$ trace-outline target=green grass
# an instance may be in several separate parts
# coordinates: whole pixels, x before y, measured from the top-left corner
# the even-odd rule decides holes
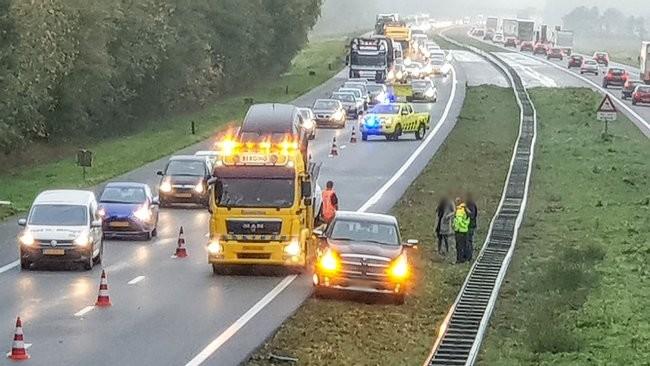
[[[343,300],[310,298],[249,361],[248,365],[274,365],[267,357],[271,354],[296,357],[301,365],[421,365],[431,348],[441,321],[452,304],[470,266],[453,264],[451,253],[446,260],[435,254],[437,246],[433,229],[436,203],[439,197],[451,189],[458,194],[465,189],[473,191],[478,200],[481,216],[477,242],[481,244],[486,232],[489,219],[493,214],[501,194],[517,132],[519,113],[511,89],[483,86],[469,88],[458,124],[435,156],[397,204],[393,211],[399,220],[404,238],[418,238],[422,243],[413,258],[415,278],[413,289],[403,306]]]
[[[259,83],[249,92],[227,97],[194,114],[178,116],[148,123],[147,128],[135,134],[87,144],[82,141],[75,141],[62,148],[54,147],[33,147],[29,152],[34,163],[26,167],[22,166],[0,172],[0,200],[12,201],[18,211],[26,210],[37,193],[43,189],[54,188],[88,187],[124,173],[197,142],[204,140],[226,125],[237,123],[243,116],[247,108],[242,99],[249,96],[257,102],[287,102],[315,87],[328,79],[341,69],[345,43],[344,39],[330,40],[311,43],[295,58],[289,71],[276,79]],[[81,168],[75,165],[75,153],[78,146],[84,146],[95,153],[94,165],[88,172],[86,182],[82,178]],[[193,136],[190,131],[190,122],[195,121],[197,133]],[[0,219],[14,212],[0,209]],[[53,160],[47,158],[53,155],[61,155]],[[309,75],[312,70],[316,75]],[[333,65],[330,71],[328,64]]]
[[[532,89],[531,94],[539,115],[539,131],[532,190],[526,217],[483,349],[480,365],[646,365],[650,357],[650,248],[650,143],[630,121],[619,114],[619,121],[610,124],[611,138],[601,138],[602,124],[596,120],[594,111],[602,96],[586,89]]]
[[[577,37],[575,40],[575,47],[577,52],[590,55],[597,51],[607,51],[610,56],[610,60],[616,62],[632,66],[638,68],[639,64],[638,57],[640,56],[641,42],[640,40],[635,40],[628,37],[615,38],[599,37]]]

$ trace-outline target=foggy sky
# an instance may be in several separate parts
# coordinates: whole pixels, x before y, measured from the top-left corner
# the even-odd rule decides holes
[[[609,0],[458,0],[451,2],[447,0],[324,0],[321,18],[313,31],[317,33],[340,33],[363,28],[368,29],[373,26],[376,12],[397,12],[404,14],[426,12],[432,16],[449,17],[457,17],[480,14],[503,16],[514,16],[518,9],[534,7],[547,24],[561,24],[561,17],[579,6],[596,6],[603,10],[609,7],[615,7],[627,15],[644,16],[650,20],[650,0],[620,0],[613,2]]]

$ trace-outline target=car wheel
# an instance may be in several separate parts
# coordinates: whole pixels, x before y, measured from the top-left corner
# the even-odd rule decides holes
[[[637,101],[633,100],[632,102],[633,103],[631,104],[636,106],[637,105]]]
[[[151,233],[152,237],[156,237],[158,235],[157,231],[157,227],[155,227],[152,231]]]
[[[83,264],[84,269],[88,271],[91,270],[92,270],[93,266],[94,266],[95,260],[92,255],[92,253],[91,253],[88,258]]]
[[[27,259],[26,258],[21,258],[20,263],[21,270],[29,270],[31,266],[31,262]],[[22,255],[20,256],[22,257]]]
[[[607,89],[608,88],[608,84],[607,83],[603,83],[603,88]]]
[[[426,128],[424,124],[420,124],[418,127],[417,131],[415,132],[415,136],[416,140],[420,140],[425,136],[426,132]]]
[[[407,96],[406,99],[407,102],[412,102],[413,98],[411,96]]]
[[[103,239],[100,244],[100,249],[99,253],[95,259],[94,257],[94,264],[101,264],[103,260],[103,258],[104,244]]]
[[[402,305],[405,303],[405,299],[406,295],[404,293],[401,293],[393,295],[393,300],[396,305]]]
[[[151,240],[153,235],[152,236],[152,232],[146,232],[143,236],[144,241],[149,241]]]

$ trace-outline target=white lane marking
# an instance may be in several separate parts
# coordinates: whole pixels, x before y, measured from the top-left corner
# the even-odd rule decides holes
[[[249,321],[296,279],[298,275],[292,275],[286,277],[275,287],[227,329],[211,342],[198,354],[184,366],[196,366],[200,365],[222,346],[227,341],[231,338]],[[361,212],[365,211],[375,203],[405,172],[430,142],[441,127],[448,115],[456,95],[457,83],[455,70],[452,65],[452,76],[453,80],[451,93],[443,114],[437,125],[432,131],[427,138],[410,157],[407,161],[391,178],[384,186],[363,205],[357,210]]]
[[[87,306],[85,307],[73,315],[76,317],[80,317],[84,315],[93,310],[94,310],[95,307],[93,306]]]
[[[365,204],[360,207],[357,211],[365,212],[380,200],[381,198],[409,168],[424,150],[437,134],[442,126],[443,126],[446,119],[454,102],[457,86],[456,72],[454,67],[452,65],[452,88],[450,96],[443,113],[437,124],[429,134],[423,143],[418,146],[418,147],[405,163],[401,167]]]
[[[287,287],[288,287],[298,275],[292,275],[286,277],[268,293],[235,322],[209,344],[198,354],[190,361],[185,366],[196,366],[200,365],[206,360],[218,349],[244,326],[249,321]]]
[[[33,345],[30,343],[24,343],[25,348],[26,350],[30,348]],[[5,354],[7,355],[5,356],[10,357],[11,353],[11,351],[10,351]]]
[[[557,87],[555,80],[533,69],[532,67],[544,67],[547,66],[537,60],[532,60],[520,54],[505,52],[497,52],[496,54],[500,56],[520,74],[525,74],[522,78],[526,88],[536,86],[534,80],[538,81],[538,85],[545,87]]]
[[[17,260],[1,267],[0,268],[0,274],[1,274],[12,269],[20,264],[20,260]]]
[[[347,145],[343,145],[339,148],[344,149],[348,146]]]
[[[129,285],[133,285],[136,284],[141,281],[145,279],[145,276],[138,276],[128,282]]]

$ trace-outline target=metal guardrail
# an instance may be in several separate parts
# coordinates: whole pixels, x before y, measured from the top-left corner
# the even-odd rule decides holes
[[[500,202],[490,225],[485,242],[441,328],[432,350],[424,365],[474,365],[503,280],[513,254],[519,228],[525,211],[532,167],[537,128],[537,118],[536,111],[518,73],[498,56],[457,42],[441,34],[449,42],[478,54],[499,68],[507,77],[514,91],[520,110],[520,122],[519,135],[512,156],[509,170]]]

